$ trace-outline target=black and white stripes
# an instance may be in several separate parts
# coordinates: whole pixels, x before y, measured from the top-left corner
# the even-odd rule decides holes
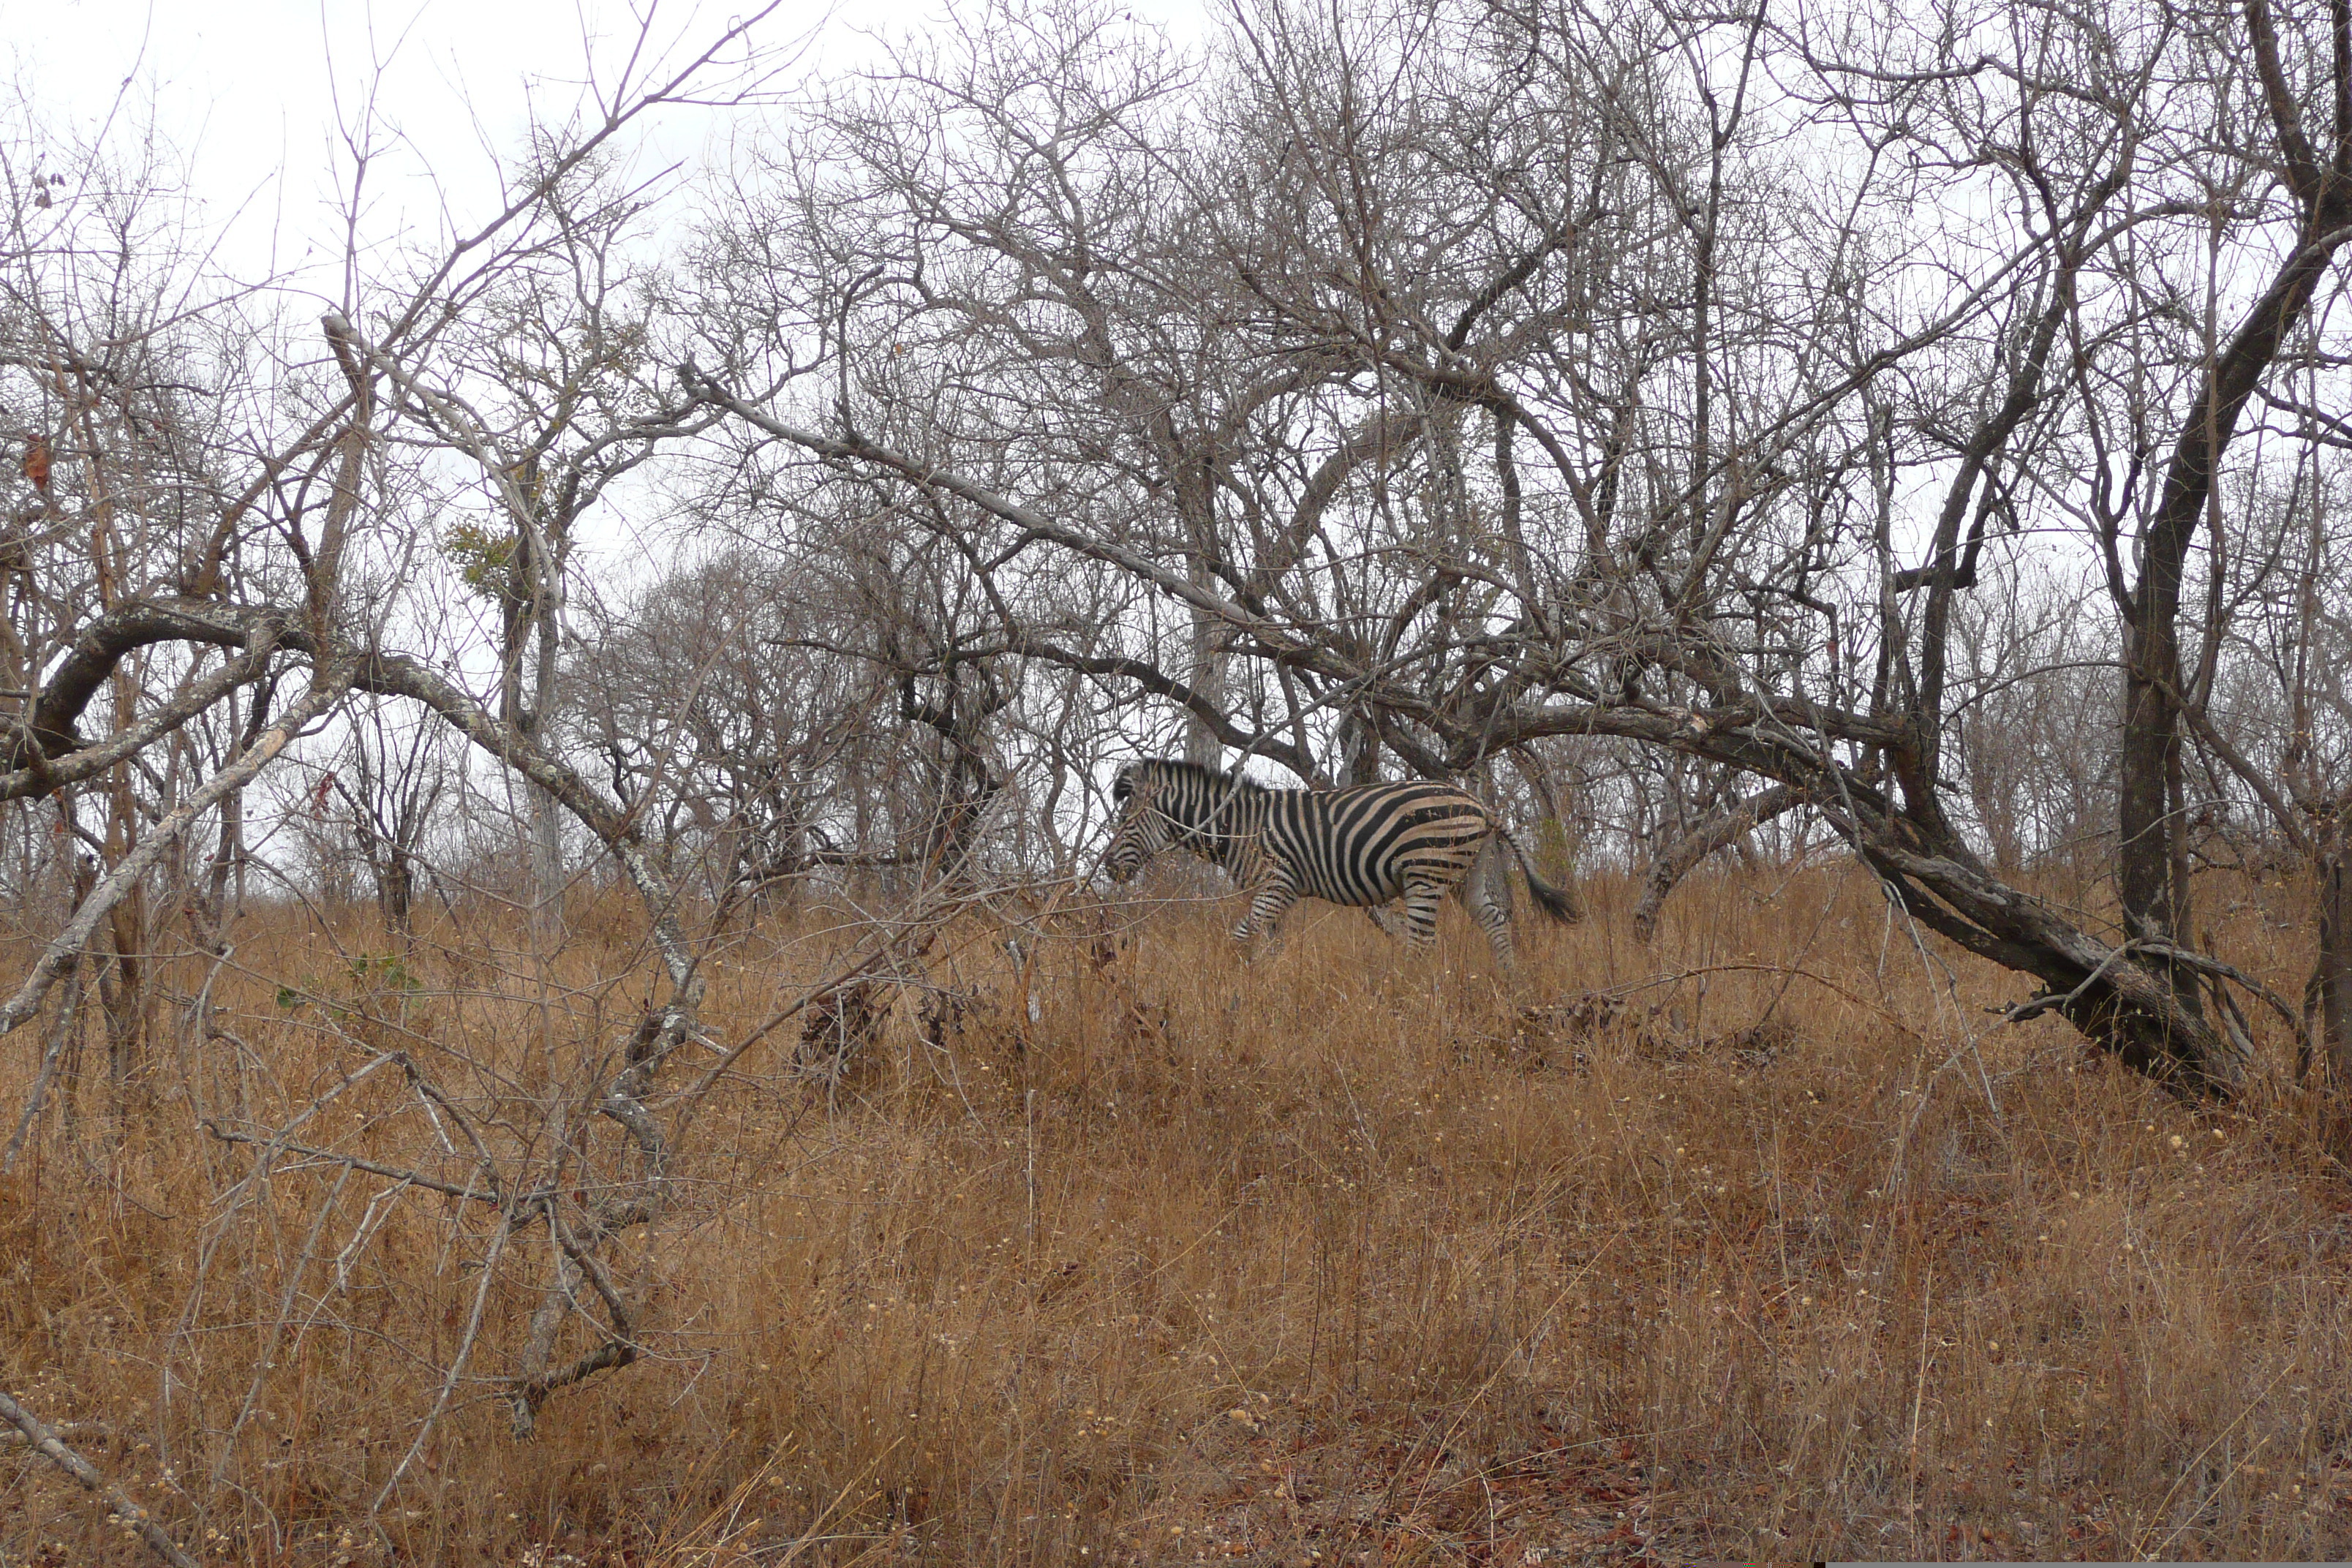
[[[1302,896],[1367,908],[1404,900],[1409,945],[1423,948],[1433,938],[1438,903],[1450,889],[1457,893],[1505,964],[1513,963],[1505,846],[1517,858],[1538,904],[1551,919],[1566,922],[1581,918],[1574,896],[1538,877],[1526,853],[1477,800],[1450,786],[1423,782],[1375,784],[1335,791],[1274,790],[1200,765],[1152,759],[1124,767],[1113,785],[1120,816],[1104,864],[1114,880],[1126,881],[1163,849],[1184,849],[1219,864],[1252,896],[1251,909],[1233,934],[1244,942],[1260,927],[1272,938],[1285,912]]]

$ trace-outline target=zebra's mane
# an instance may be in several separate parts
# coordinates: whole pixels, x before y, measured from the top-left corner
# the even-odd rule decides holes
[[[1181,759],[1145,759],[1129,765],[1135,773],[1146,774],[1162,782],[1189,780],[1233,793],[1269,793],[1268,787],[1244,776],[1238,766],[1230,770],[1220,770]]]

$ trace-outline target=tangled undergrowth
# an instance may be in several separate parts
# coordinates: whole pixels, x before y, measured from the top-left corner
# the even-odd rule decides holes
[[[641,1304],[640,1359],[553,1394],[521,1440],[499,1394],[552,1265],[546,1238],[494,1251],[483,1207],[348,1163],[208,1138],[202,1121],[278,1127],[313,1106],[300,1142],[398,1171],[429,1152],[436,1127],[384,1073],[342,1090],[356,1039],[470,1061],[478,1114],[536,1102],[575,1040],[606,1036],[649,991],[650,962],[587,900],[553,953],[511,952],[511,923],[449,912],[396,957],[365,915],[257,914],[211,992],[208,1037],[166,996],[146,1057],[113,1082],[97,1055],[0,1184],[0,1384],[52,1422],[205,1561],[274,1563],[1505,1563],[1828,1557],[2342,1558],[2352,1549],[2352,1205],[2330,1099],[2289,1086],[2284,1040],[2242,1103],[2189,1103],[2101,1061],[2055,1020],[2001,1025],[2018,982],[1918,942],[1864,876],[1832,867],[1694,880],[1649,949],[1625,936],[1629,889],[1596,881],[1581,928],[1524,935],[1520,984],[1503,984],[1457,910],[1430,958],[1408,958],[1352,911],[1302,909],[1282,952],[1250,966],[1226,949],[1216,910],[1134,906],[1087,940],[1016,940],[978,917],[957,928],[857,1060],[811,1071],[788,1029],[744,1058],[683,1155],[672,1209],[621,1257],[614,1286]],[[766,1020],[848,937],[807,910],[757,924],[712,958],[706,1022],[721,1047]],[[142,1548],[21,1446],[0,1455],[0,1561],[136,1562]],[[2245,885],[2215,904],[2218,942],[2298,987],[2297,889]],[[0,1085],[20,1105],[35,1063],[13,1050]],[[444,1378],[469,1332],[483,1349],[453,1387]]]

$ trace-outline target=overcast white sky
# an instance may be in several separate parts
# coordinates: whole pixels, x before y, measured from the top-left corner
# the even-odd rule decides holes
[[[662,46],[698,45],[757,6],[757,0],[626,5],[609,0],[21,0],[10,5],[0,66],[50,125],[89,130],[114,116],[118,132],[151,120],[189,169],[208,225],[225,235],[224,267],[245,279],[341,252],[334,211],[350,163],[337,157],[338,124],[354,124],[373,91],[378,118],[405,143],[373,173],[368,237],[381,242],[404,227],[486,216],[496,190],[493,160],[520,147],[534,108],[558,118],[577,100],[593,54],[599,79],[609,79],[647,11]],[[918,30],[947,10],[950,0],[793,0],[761,26],[768,46],[810,45],[780,87],[856,63],[874,34]],[[695,160],[741,123],[741,116],[676,107],[665,111],[639,171]],[[1200,34],[1202,0],[1129,0],[1129,14],[1160,21],[1187,41]]]

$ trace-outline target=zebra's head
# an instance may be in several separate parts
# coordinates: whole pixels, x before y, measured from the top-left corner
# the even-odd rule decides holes
[[[1104,867],[1114,882],[1123,883],[1132,879],[1148,861],[1174,844],[1174,833],[1169,818],[1152,804],[1160,781],[1149,763],[1130,763],[1119,769],[1111,790],[1118,816],[1115,832],[1105,856]]]
[[[1114,881],[1126,882],[1157,854],[1178,847],[1215,860],[1226,852],[1234,834],[1244,830],[1246,801],[1263,793],[1238,776],[1182,761],[1154,759],[1128,764],[1115,777],[1112,793],[1118,814],[1116,831],[1105,855],[1105,868]]]

